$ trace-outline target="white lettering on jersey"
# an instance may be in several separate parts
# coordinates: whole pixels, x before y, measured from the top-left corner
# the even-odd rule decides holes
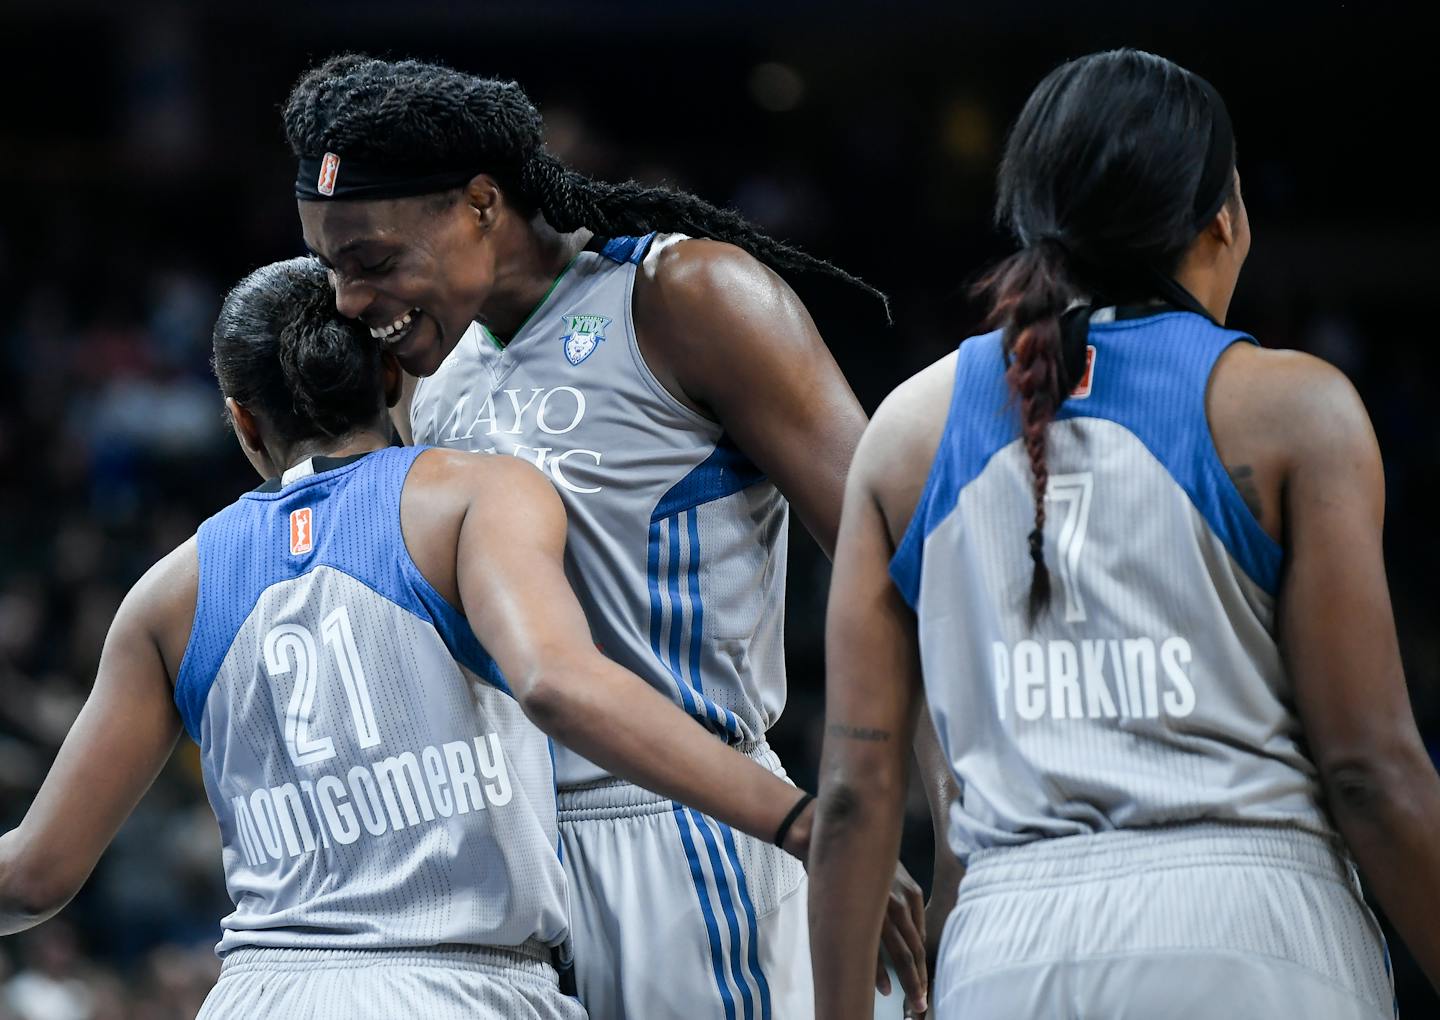
[[[1054,720],[1159,718],[1183,718],[1193,713],[1198,699],[1189,671],[1194,657],[1189,640],[1173,635],[1158,643],[1150,637],[1081,641],[1024,639],[1011,646],[999,641],[992,643],[992,681],[998,718],[1006,721],[1012,711],[1020,720],[1035,721],[1047,716]]]
[[[504,395],[497,405],[496,394],[487,394],[479,405],[469,412],[471,393],[462,394],[435,431],[436,441],[441,445],[470,447],[477,434],[488,437],[518,435],[536,430],[550,436],[565,436],[580,427],[587,411],[587,399],[582,390],[572,386],[564,385],[550,388],[537,387],[505,389],[497,392]],[[506,443],[503,450],[497,443],[476,452],[505,453],[531,461],[558,486],[576,494],[590,494],[603,490],[600,484],[585,484],[567,472],[567,462],[574,458],[587,463],[582,466],[599,468],[604,452],[580,447],[539,446]]]
[[[329,848],[331,840],[340,845],[354,844],[365,831],[375,838],[472,810],[503,807],[512,801],[514,790],[507,759],[498,734],[492,732],[466,741],[457,741],[393,755],[370,764],[353,766],[344,777],[326,774],[313,781],[254,789],[249,795],[230,798],[235,827],[234,844],[249,866],[254,867],[315,851],[318,843]]]

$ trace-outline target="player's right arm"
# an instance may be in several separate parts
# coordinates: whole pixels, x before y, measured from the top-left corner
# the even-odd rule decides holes
[[[420,520],[427,507],[445,517],[459,507],[458,527],[447,540],[454,574],[429,578],[447,598],[453,589],[476,636],[495,661],[525,713],[546,733],[618,776],[711,815],[767,842],[802,795],[797,789],[716,738],[650,686],[600,653],[594,645],[586,618],[565,574],[563,561],[567,522],[563,505],[546,477],[524,461],[502,456],[481,456],[436,450],[423,454],[412,471],[405,498]],[[784,847],[802,858],[808,848],[809,809],[791,829]],[[424,559],[435,562],[419,545],[436,540],[432,529],[406,528],[407,544]]]
[[[181,725],[156,629],[180,622],[188,633],[189,617],[177,622],[176,602],[183,604],[188,583],[190,613],[194,608],[195,547],[192,540],[153,567],[125,598],[107,635],[93,689],[20,827],[0,836],[0,934],[10,934],[34,926],[54,915],[78,892],[113,837],[158,774],[175,746]]]
[[[1433,984],[1440,988],[1440,783],[1417,729],[1407,693],[1383,562],[1384,481],[1379,451],[1366,411],[1350,383],[1336,369],[1303,355],[1258,352],[1250,359],[1272,376],[1267,400],[1285,403],[1282,416],[1289,453],[1282,498],[1287,557],[1279,604],[1282,649],[1293,681],[1305,734],[1321,776],[1333,816],[1372,891]]]

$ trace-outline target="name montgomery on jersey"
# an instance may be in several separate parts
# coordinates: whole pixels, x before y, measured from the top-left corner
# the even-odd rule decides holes
[[[1048,714],[1053,719],[1148,718],[1189,716],[1196,706],[1196,691],[1188,673],[1193,657],[1189,640],[1173,635],[1158,642],[1148,637],[1118,639],[1019,641],[1013,647],[999,641],[992,643],[994,689],[1000,718],[1005,720],[1011,711],[1022,720],[1035,721]]]
[[[586,397],[580,389],[567,385],[548,388],[540,387],[506,389],[486,394],[481,402],[470,407],[471,393],[462,393],[434,434],[439,445],[467,445],[480,429],[485,435],[533,433],[535,427],[546,436],[565,436],[580,425],[586,413]],[[586,494],[602,491],[602,485],[586,485],[567,474],[567,466],[573,457],[598,469],[603,455],[597,450],[536,445],[515,444],[509,451],[512,455],[530,460],[559,486],[572,492]],[[476,452],[500,453],[496,445]]]
[[[508,804],[514,796],[507,763],[497,734],[493,732],[469,740],[458,740],[425,747],[418,755],[411,751],[352,768],[344,775],[334,774],[269,788],[256,788],[247,796],[231,797],[239,846],[251,867],[315,851],[317,845],[351,845],[365,834],[378,838],[415,825]]]

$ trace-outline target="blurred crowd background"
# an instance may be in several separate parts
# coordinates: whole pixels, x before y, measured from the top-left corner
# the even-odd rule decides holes
[[[252,267],[302,251],[277,107],[306,65],[340,50],[442,59],[470,71],[518,79],[542,107],[553,152],[594,175],[672,183],[741,210],[770,231],[860,274],[892,295],[895,324],[864,294],[827,279],[793,279],[867,409],[898,382],[978,329],[981,312],[967,292],[979,269],[1010,248],[990,224],[994,173],[1005,130],[1038,78],[1064,58],[1121,44],[1156,50],[1212,79],[1232,108],[1255,245],[1230,317],[1269,346],[1306,349],[1340,366],[1360,388],[1376,425],[1387,465],[1389,574],[1413,700],[1427,742],[1440,751],[1440,654],[1434,521],[1440,426],[1427,413],[1426,379],[1439,378],[1432,314],[1440,273],[1434,246],[1434,176],[1422,154],[1435,96],[1429,53],[1403,11],[1341,3],[1168,5],[1135,3],[866,3],[544,0],[145,3],[7,0],[0,10],[0,309],[0,831],[17,824],[85,697],[110,618],[130,584],[201,521],[257,482],[224,426],[208,361],[210,328],[224,290]],[[54,922],[0,944],[0,1020],[192,1017],[219,968],[211,951],[228,904],[195,748],[187,738],[78,899]],[[806,535],[793,536],[789,618],[791,706],[772,738],[798,781],[813,784],[823,702],[822,625],[828,566]],[[1402,948],[1395,951],[1401,1009],[1420,1017],[1440,1005]],[[912,872],[929,881],[929,816],[917,797],[905,845]]]

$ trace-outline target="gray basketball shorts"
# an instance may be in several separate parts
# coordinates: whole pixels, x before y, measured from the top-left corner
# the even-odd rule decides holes
[[[577,999],[560,992],[556,971],[534,951],[473,947],[438,947],[422,949],[360,950],[245,948],[227,954],[218,982],[206,1000],[196,1020],[253,1020],[261,1017],[318,1020],[391,1020],[421,1016],[429,1020],[586,1020],[587,1015]]]
[[[1021,846],[973,853],[941,945],[934,999],[936,1018],[1216,1018],[1220,1020],[1297,1017],[1307,1020],[1391,1020],[1395,1007],[1387,953],[1377,922],[1361,896],[1354,868],[1333,841],[1294,828],[1201,824],[1041,840]]]
[[[570,885],[575,973],[580,999],[596,1020],[814,1020],[806,905],[807,887],[803,865],[776,847],[752,838],[700,813],[619,780],[605,780],[559,790],[559,820],[564,864]],[[742,751],[783,777],[778,758],[763,743]]]

